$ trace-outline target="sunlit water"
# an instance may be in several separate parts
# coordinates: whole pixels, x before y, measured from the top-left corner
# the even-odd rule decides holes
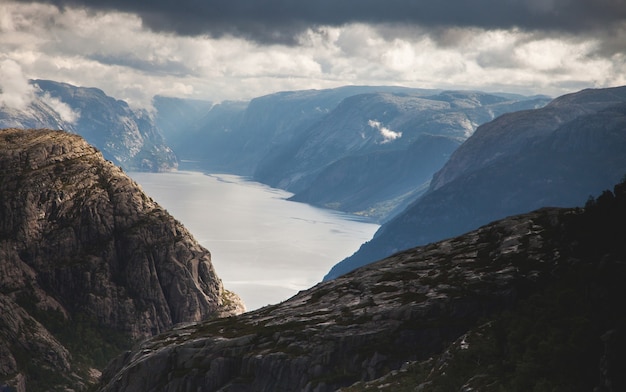
[[[232,175],[224,174],[206,175],[198,172],[181,171],[170,173],[129,173],[142,187],[144,191],[184,225],[202,245],[211,251],[213,263],[226,288],[240,295],[250,310],[285,300],[301,290],[309,288],[319,282],[333,265],[355,252],[362,243],[371,239],[378,225],[358,220],[353,216],[286,200],[292,194]]]

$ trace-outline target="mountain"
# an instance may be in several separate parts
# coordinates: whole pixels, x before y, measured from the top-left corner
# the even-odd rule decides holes
[[[460,140],[443,136],[421,135],[415,142],[404,150],[388,151],[377,151],[372,153],[345,157],[329,165],[319,173],[309,187],[293,196],[290,200],[302,202],[364,216],[378,220],[383,220],[404,210],[410,202],[416,199],[426,190],[433,173],[442,167],[457,147],[461,144]]]
[[[546,208],[495,222],[458,237],[408,250],[302,292],[283,303],[233,317],[181,327],[148,340],[111,363],[102,378],[98,391],[282,391],[334,391],[344,387],[353,391],[386,389],[395,391],[544,390],[557,391],[622,390],[626,385],[622,369],[626,363],[621,354],[626,347],[625,306],[626,250],[622,236],[626,214],[626,182],[590,201],[586,209]]]
[[[213,105],[210,101],[202,100],[177,98],[157,95],[153,99],[153,105],[155,110],[154,123],[160,130],[167,142],[172,147],[178,143],[180,138],[186,135],[189,129],[195,126],[211,109]]]
[[[497,95],[465,91],[456,92],[450,91],[438,92],[419,90],[377,91],[357,94],[347,97],[318,122],[311,125],[292,142],[279,145],[258,164],[254,179],[295,193],[293,200],[359,214],[378,221],[385,221],[418,197],[426,190],[431,177],[446,161],[455,147],[472,134],[478,125],[508,111],[541,106],[547,101],[540,99],[511,100]],[[346,185],[338,185],[341,177],[352,180],[358,177],[358,202],[353,204]],[[420,158],[412,155],[430,148],[428,152]],[[371,170],[372,164],[378,161],[381,166]],[[379,184],[381,174],[389,180]]]
[[[223,171],[251,177],[257,181],[295,193],[294,199],[316,205],[361,214],[376,220],[384,220],[416,198],[426,189],[433,173],[442,166],[456,146],[470,135],[478,125],[506,112],[543,106],[548,101],[543,97],[527,97],[469,92],[460,92],[377,86],[348,86],[334,89],[282,92],[256,98],[248,103],[227,102],[214,106],[196,126],[178,134],[181,138],[173,147],[180,159],[195,161],[195,166],[209,171]],[[373,168],[376,163],[394,168],[397,172],[385,174],[387,178],[396,178],[395,183],[384,192],[375,184],[384,170],[383,166],[364,172],[363,167]],[[359,199],[353,203],[346,186],[336,186],[340,178],[361,178]],[[435,160],[420,159],[411,155],[424,150],[427,145],[435,149],[427,153]]]
[[[415,93],[405,92],[378,92],[357,94],[346,98],[321,121],[309,127],[299,144],[287,146],[289,153],[277,162],[259,164],[255,178],[262,181],[297,193],[309,183],[306,179],[314,176],[322,168],[342,157],[378,151],[393,151],[404,150],[423,135],[437,135],[459,140],[464,140],[472,134],[478,125],[521,105],[520,101],[510,101],[495,95],[476,92],[445,92],[426,95],[420,90]],[[542,100],[526,102],[526,107],[543,106]]]
[[[237,168],[231,164],[233,157],[241,148],[241,141],[239,137],[233,137],[233,132],[237,130],[246,109],[249,103],[241,101],[226,101],[214,105],[199,118],[187,127],[181,129],[178,123],[174,124],[173,130],[166,133],[167,140],[186,167],[201,171],[208,170],[215,172],[236,172]],[[162,116],[158,113],[157,118]]]
[[[133,342],[167,331],[177,324],[200,321],[216,316],[241,312],[243,305],[237,296],[225,290],[212,265],[209,251],[200,246],[184,227],[144,193],[140,187],[80,136],[60,131],[7,129],[0,131],[0,302],[0,389],[22,391],[83,390],[97,379],[99,372],[114,355],[130,348]]]
[[[320,90],[285,91],[255,98],[248,102],[236,102],[226,101],[212,107],[205,117],[198,122],[196,126],[185,132],[187,141],[179,144],[176,153],[183,159],[198,160],[205,170],[221,170],[247,176],[252,176],[261,160],[272,151],[291,142],[312,124],[320,120],[345,98],[360,93],[376,91],[411,91],[411,89],[397,87],[348,86],[334,89]]]
[[[0,128],[40,128],[61,129],[81,135],[91,144],[100,149],[105,157],[126,170],[149,171],[166,171],[177,167],[176,157],[171,149],[166,145],[160,132],[149,114],[144,111],[131,109],[125,102],[112,98],[99,89],[79,87],[47,80],[35,80],[31,82],[36,91],[36,95],[30,105],[22,110],[7,108],[0,108]]]
[[[404,249],[454,236],[500,218],[546,206],[574,206],[583,203],[588,197],[618,181],[626,172],[626,87],[587,90],[557,98],[544,108],[507,114],[479,127],[473,135],[453,153],[446,165],[434,176],[427,193],[379,229],[372,240],[362,245],[356,253],[333,267],[325,279],[331,279],[358,267]]]

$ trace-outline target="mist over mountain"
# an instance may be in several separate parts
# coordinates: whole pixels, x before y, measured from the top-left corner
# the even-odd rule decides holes
[[[179,140],[172,145],[180,159],[196,161],[194,166],[209,171],[223,171],[251,177],[257,181],[296,193],[294,199],[316,205],[359,214],[378,220],[386,219],[421,194],[427,187],[432,174],[442,166],[456,146],[472,134],[478,125],[506,112],[543,106],[548,100],[544,97],[526,97],[509,94],[489,94],[477,92],[456,92],[395,87],[370,87],[349,86],[335,89],[283,92],[253,99],[248,104],[227,102],[214,106],[204,118],[188,131],[178,133]],[[338,187],[338,182],[348,179],[358,179],[359,199],[352,202],[347,185]],[[385,167],[394,168],[385,177],[394,179],[394,184],[382,192],[377,184]],[[420,158],[413,155],[424,149],[424,143],[429,143],[429,153]]]
[[[238,138],[234,138],[232,132],[238,128],[245,110],[249,103],[242,101],[228,101],[213,105],[203,113],[197,113],[192,109],[190,115],[189,110],[180,111],[187,116],[195,119],[193,123],[180,128],[180,122],[174,121],[171,128],[164,124],[163,131],[168,143],[184,163],[183,167],[203,171],[235,173],[239,172],[237,168],[233,168],[231,162],[240,151],[242,142]],[[165,111],[157,104],[157,123],[163,123],[168,120],[162,118]]]
[[[155,123],[159,128],[164,137],[170,142],[176,140],[181,136],[180,133],[195,125],[208,112],[212,109],[213,103],[207,100],[185,99],[157,95],[153,99],[152,103],[156,112]]]
[[[91,144],[101,150],[104,157],[127,170],[148,171],[166,171],[177,167],[176,157],[171,149],[166,145],[159,130],[148,112],[140,110],[133,110],[123,101],[108,96],[100,89],[79,87],[47,80],[34,80],[30,82],[36,91],[32,101],[27,107],[21,108],[0,107],[0,128],[40,128],[61,129],[81,135]]]
[[[204,320],[212,317],[242,312],[243,305],[237,296],[225,290],[212,265],[209,251],[202,247],[185,228],[142,191],[140,187],[80,136],[61,131],[4,129],[0,131],[0,313],[0,388],[20,391],[83,390],[95,381],[107,362],[137,341],[169,330],[176,324]]]
[[[407,248],[454,236],[500,218],[546,206],[560,206],[565,207],[579,205],[592,195],[618,181],[626,172],[626,87],[587,90],[557,98],[544,108],[506,114],[482,126],[460,147],[456,150],[443,168],[435,175],[427,193],[396,217],[381,227],[372,240],[365,244],[352,256],[339,263],[329,273],[325,279],[334,278],[353,269]]]
[[[621,183],[581,208],[568,209],[548,208],[500,220],[458,237],[407,250],[311,288],[282,303],[237,316],[179,328],[146,341],[111,364],[103,376],[99,390],[108,392],[221,390],[226,391],[357,391],[372,390],[405,391],[458,391],[462,390],[517,391],[542,389],[561,392],[598,390],[617,391],[625,387],[623,351],[626,347],[626,316],[623,310],[625,298],[626,250],[622,236],[626,214],[626,183]]]

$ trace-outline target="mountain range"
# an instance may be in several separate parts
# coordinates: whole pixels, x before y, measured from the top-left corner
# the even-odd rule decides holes
[[[585,90],[546,102],[546,97],[369,87],[279,93],[251,101],[215,104],[159,97],[155,100],[156,114],[142,123],[136,113],[98,90],[78,88],[54,82],[37,81],[39,93],[27,111],[1,111],[0,119],[21,126],[57,121],[56,128],[77,123],[85,115],[82,129],[113,149],[102,153],[75,132],[5,129],[0,135],[0,390],[197,391],[336,391],[388,390],[459,391],[620,391],[626,389],[623,354],[626,344],[624,221],[626,212],[626,87]],[[214,170],[211,159],[230,170],[294,191],[293,199],[347,210],[385,222],[372,240],[329,272],[327,280],[281,303],[246,313],[237,295],[225,290],[212,265],[210,253],[196,242],[190,233],[125,175],[114,155],[117,148],[133,161],[143,146],[116,121],[164,132],[159,145],[175,144],[185,165]],[[107,143],[109,119],[125,147]],[[163,170],[153,156],[142,170]]]
[[[507,112],[544,106],[549,100],[542,96],[527,97],[510,94],[490,94],[479,92],[430,90],[388,86],[349,86],[332,89],[282,92],[256,98],[248,102],[224,102],[216,104],[208,101],[157,96],[153,100],[154,111],[133,109],[125,102],[108,96],[101,90],[45,80],[32,80],[34,94],[30,104],[23,109],[0,107],[0,127],[63,129],[80,135],[102,152],[104,157],[128,171],[165,171],[177,168],[179,158],[187,169],[233,173],[250,177],[254,180],[295,193],[293,200],[360,215],[380,223],[388,220],[425,192],[432,176],[447,160],[455,149],[481,124]]]
[[[31,84],[35,92],[32,102],[25,108],[16,108],[0,107],[0,128],[39,128],[60,129],[80,135],[102,152],[105,158],[130,171],[165,171],[177,168],[177,160],[175,154],[166,144],[150,113],[144,110],[132,110],[126,102],[108,96],[101,89],[80,87],[48,80],[32,80]]]
[[[0,131],[0,302],[0,390],[6,390],[3,385],[22,391],[83,390],[94,382],[108,361],[137,341],[170,330],[174,325],[243,312],[243,305],[236,295],[225,290],[212,265],[209,251],[199,245],[187,230],[154,201],[142,192],[141,188],[81,137],[61,131],[7,129]]]
[[[372,240],[366,243],[353,255],[334,266],[325,279],[331,279],[358,267],[405,249],[461,234],[494,220],[546,206],[575,206],[584,203],[587,198],[619,181],[626,172],[626,87],[590,89],[557,98],[543,108],[505,114],[483,125],[454,152],[443,168],[434,175],[428,191],[419,199],[379,229]]]
[[[479,125],[503,113],[542,106],[548,102],[547,97],[526,97],[508,94],[489,94],[480,92],[413,89],[398,87],[370,87],[349,86],[333,89],[284,92],[256,98],[248,102],[226,102],[212,106],[208,114],[184,131],[173,129],[164,134],[181,160],[193,161],[193,168],[210,171],[221,171],[247,176],[257,181],[295,193],[293,200],[361,215],[377,221],[387,220],[426,190],[433,173],[443,165],[452,153]],[[189,119],[194,117],[193,108],[188,106]]]

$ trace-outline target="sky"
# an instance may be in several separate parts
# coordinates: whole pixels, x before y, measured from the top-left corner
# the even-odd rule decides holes
[[[329,88],[347,85],[397,85],[422,88],[467,89],[556,96],[582,89],[626,85],[626,0],[183,0],[56,0],[40,1],[0,0],[0,105],[25,106],[33,92],[28,79],[48,79],[86,87],[96,87],[139,108],[149,108],[154,94],[215,101],[244,100],[278,91]]]

